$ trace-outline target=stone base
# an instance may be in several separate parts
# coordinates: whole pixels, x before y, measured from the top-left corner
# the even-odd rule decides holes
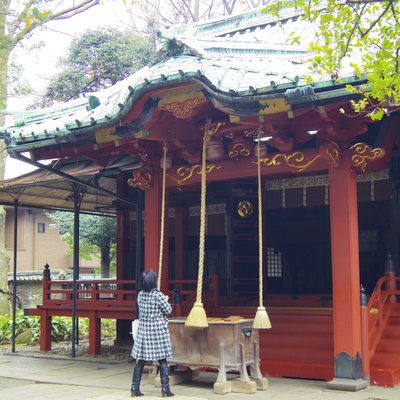
[[[357,391],[363,389],[364,389],[369,386],[368,382],[367,381],[360,378],[358,379],[357,379],[335,378],[326,384],[329,389],[335,390],[352,391]]]
[[[148,384],[153,385],[155,385],[155,381],[158,376],[158,380],[159,382],[159,378],[158,375],[150,373],[148,375]]]
[[[257,392],[257,383],[254,381],[243,382],[239,380],[232,380],[231,382],[232,388],[232,392],[244,393],[251,394]]]
[[[267,390],[269,386],[268,379],[264,377],[263,377],[259,379],[254,378],[250,377],[251,380],[255,382],[257,386],[257,390]]]
[[[224,394],[232,392],[232,387],[231,382],[215,382],[214,385],[214,392],[217,394]]]

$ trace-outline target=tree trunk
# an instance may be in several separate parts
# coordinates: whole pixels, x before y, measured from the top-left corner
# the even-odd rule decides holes
[[[110,276],[110,247],[108,246],[102,246],[101,249],[101,277],[104,278],[109,278]]]

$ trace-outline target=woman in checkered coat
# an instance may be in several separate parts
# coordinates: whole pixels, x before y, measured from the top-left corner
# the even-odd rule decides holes
[[[169,389],[168,367],[166,359],[172,357],[171,346],[167,315],[171,313],[172,309],[168,301],[168,297],[157,290],[157,273],[153,270],[146,270],[141,277],[141,286],[143,290],[138,294],[137,301],[139,309],[139,323],[137,337],[134,343],[131,355],[137,362],[134,369],[132,382],[131,393],[132,397],[144,395],[140,391],[139,387],[144,366],[147,361],[158,361],[160,365],[160,369],[161,391],[162,397],[170,397],[175,395]]]

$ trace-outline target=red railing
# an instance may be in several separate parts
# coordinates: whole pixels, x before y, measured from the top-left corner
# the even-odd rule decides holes
[[[400,278],[393,275],[389,275],[380,278],[377,283],[368,303],[368,327],[369,333],[368,337],[369,345],[369,359],[371,360],[381,339],[388,321],[393,311],[395,303],[397,302],[396,296],[400,295],[400,290],[398,289]]]
[[[136,294],[136,280],[122,280],[104,279],[102,280],[80,280],[76,281],[76,303],[78,308],[87,308],[100,310],[105,308],[109,309],[123,307],[134,309]],[[44,277],[43,282],[43,294],[42,307],[49,308],[63,308],[72,307],[73,297],[74,293],[73,288],[73,281],[57,280],[51,281]],[[176,293],[175,288],[179,289],[179,298],[182,310],[185,316],[193,304],[196,294],[197,280],[170,280],[168,293],[172,302]],[[216,278],[205,279],[204,283],[208,290],[216,291],[218,287]],[[218,298],[218,293],[212,293],[211,302]]]
[[[119,306],[132,307],[136,292],[136,281],[132,280],[78,280],[76,283],[76,303],[82,305],[86,303],[90,303],[92,308],[101,307]],[[66,307],[71,306],[73,298],[73,281],[50,281],[44,278],[43,283],[43,306],[50,307]]]

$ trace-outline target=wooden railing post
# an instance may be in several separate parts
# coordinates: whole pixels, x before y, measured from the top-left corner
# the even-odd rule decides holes
[[[386,254],[385,263],[385,276],[389,278],[385,286],[385,289],[390,292],[394,292],[397,288],[396,277],[391,251],[387,251],[389,252]],[[397,300],[396,295],[391,295],[389,299],[389,302],[393,304],[397,302]]]
[[[42,284],[42,304],[46,304],[48,299],[50,298],[49,293],[51,276],[50,271],[49,265],[47,262],[44,266]]]
[[[361,300],[361,331],[362,339],[361,349],[362,355],[361,353],[362,368],[363,378],[369,382],[370,382],[370,362],[369,339],[369,322],[368,301],[368,297],[365,289],[361,284],[360,302]]]
[[[51,350],[51,336],[52,318],[49,314],[47,309],[41,309],[40,344],[40,351],[46,351]],[[50,299],[50,282],[51,278],[49,265],[47,262],[44,267],[43,273],[42,288],[42,304],[45,305]]]

